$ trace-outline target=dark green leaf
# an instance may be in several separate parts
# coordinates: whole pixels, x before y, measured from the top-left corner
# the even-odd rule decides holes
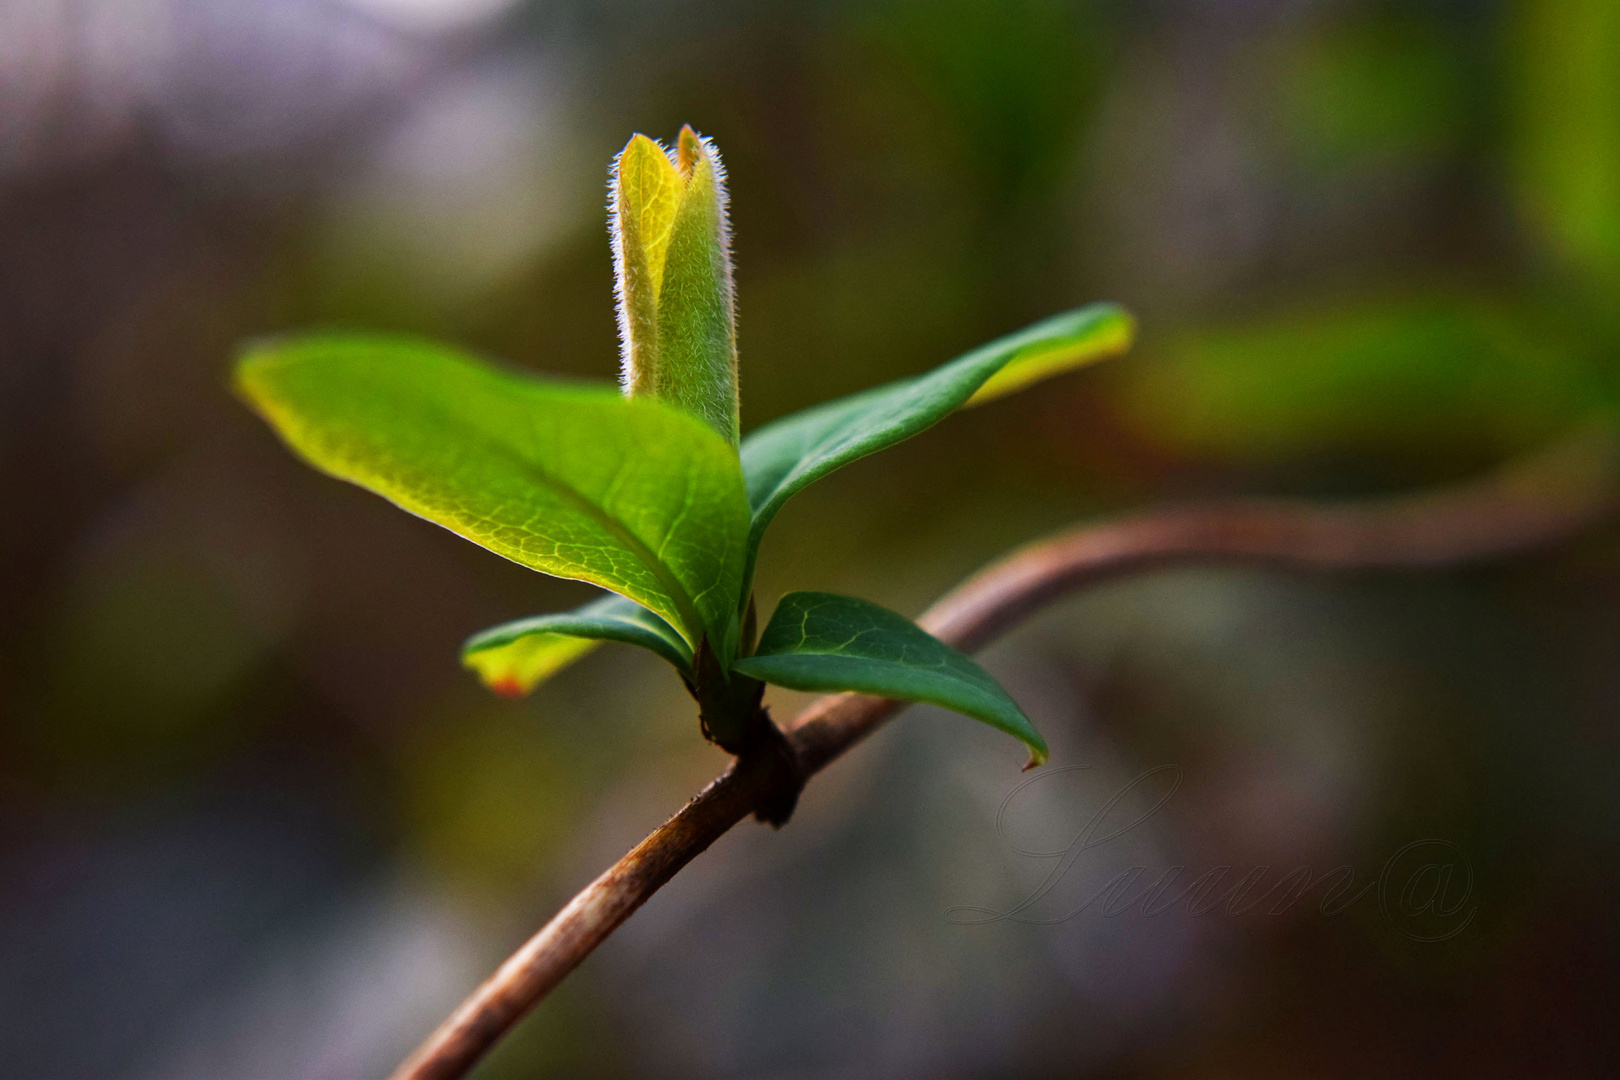
[[[520,696],[604,640],[640,646],[662,656],[686,676],[691,672],[692,650],[668,623],[632,600],[610,595],[571,611],[516,620],[485,630],[471,638],[463,648],[463,660],[491,689],[508,696]]]
[[[749,576],[765,529],[783,504],[801,489],[847,464],[916,435],[959,408],[1002,396],[1040,379],[1125,350],[1133,336],[1133,321],[1127,313],[1112,304],[1097,304],[1056,316],[987,344],[924,375],[906,379],[782,418],[748,435],[740,449],[752,516],[747,552]]]
[[[1031,749],[1030,765],[1044,764],[1048,753],[1044,741],[1018,706],[984,670],[962,653],[930,635],[906,618],[868,601],[826,593],[796,592],[783,598],[762,635],[755,655],[735,662],[734,669],[752,677],[792,689],[815,692],[852,691],[882,697],[935,704],[973,717],[1017,737]]]

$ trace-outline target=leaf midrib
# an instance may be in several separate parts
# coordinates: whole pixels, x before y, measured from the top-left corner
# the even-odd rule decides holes
[[[683,622],[702,630],[706,625],[696,611],[695,600],[680,583],[671,570],[653,551],[622,524],[572,486],[541,467],[525,460],[516,451],[488,440],[486,435],[485,440],[510,459],[551,485],[570,501],[605,528],[651,570],[674,602]],[[690,507],[683,507],[682,518]]]
[[[515,449],[504,444],[473,424],[474,441],[515,465],[517,470],[538,478],[542,486],[550,486],[624,544],[655,576],[673,601],[683,622],[701,630],[707,627],[696,611],[695,602],[671,571],[652,550],[618,521],[576,489],[541,466],[526,459]],[[428,410],[452,427],[461,426],[454,415],[433,402]],[[688,644],[696,648],[696,643],[688,639]]]

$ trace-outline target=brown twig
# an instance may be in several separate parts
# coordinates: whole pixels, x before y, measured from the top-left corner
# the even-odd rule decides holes
[[[1412,498],[1335,507],[1244,501],[1151,511],[1062,533],[1006,555],[947,594],[918,619],[922,627],[958,647],[971,652],[1074,588],[1147,567],[1184,562],[1240,561],[1303,569],[1434,568],[1526,551],[1569,537],[1599,519],[1616,504],[1617,458],[1615,439],[1607,429],[1597,429],[1483,481]],[[775,792],[784,781],[768,756],[733,765],[625,856],[577,895],[463,1003],[394,1074],[393,1080],[450,1080],[464,1076],[487,1050],[672,876]],[[787,729],[805,776],[813,775],[872,732],[902,706],[892,701],[847,694],[816,699]]]

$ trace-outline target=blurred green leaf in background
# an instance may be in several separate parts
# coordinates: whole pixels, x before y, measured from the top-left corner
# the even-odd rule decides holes
[[[1603,380],[1569,344],[1569,332],[1523,304],[1441,294],[1399,296],[1388,301],[1344,300],[1257,317],[1244,324],[1187,331],[1165,345],[1158,363],[1145,364],[1123,378],[1133,421],[1177,453],[1233,465],[1270,466],[1315,455],[1454,456],[1457,464],[1488,462],[1534,447],[1585,418],[1608,401]]]
[[[1520,0],[1506,27],[1514,63],[1509,154],[1528,233],[1563,272],[1585,280],[1585,288],[1611,313],[1620,294],[1620,63],[1620,8],[1606,0]]]

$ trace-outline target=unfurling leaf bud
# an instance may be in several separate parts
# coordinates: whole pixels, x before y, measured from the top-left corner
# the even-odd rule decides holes
[[[635,135],[615,160],[611,183],[611,224],[625,392],[632,396],[649,394],[673,403],[705,420],[735,445],[739,438],[737,362],[733,287],[724,170],[712,141],[701,137],[688,126],[681,131],[674,155],[646,136]]]

